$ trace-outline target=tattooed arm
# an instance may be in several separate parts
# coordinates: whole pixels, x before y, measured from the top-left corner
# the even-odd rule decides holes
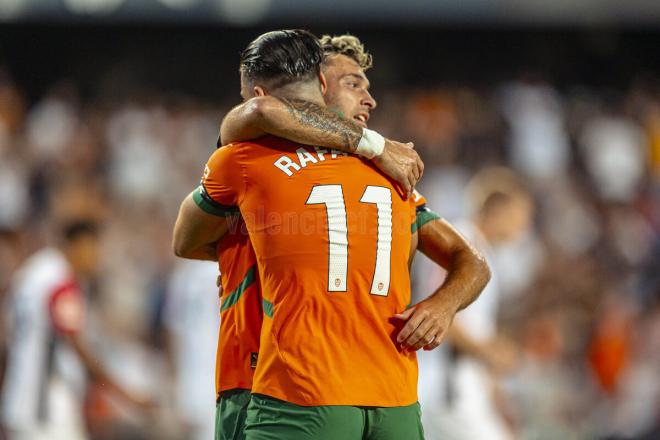
[[[352,153],[356,148],[362,136],[362,128],[348,119],[344,119],[332,110],[310,102],[269,96],[252,98],[231,110],[223,121],[221,128],[221,138],[223,143],[253,139],[268,134],[272,134],[298,143],[322,146]]]
[[[263,96],[253,98],[234,108],[227,114],[221,125],[221,143],[250,140],[269,134],[288,139],[298,143],[324,147],[354,153],[361,139],[363,131],[362,127],[350,120],[346,119],[329,109],[307,101],[278,98],[273,96]],[[411,144],[406,144],[386,139],[385,146],[382,154],[372,159],[373,163],[385,174],[401,184],[409,196],[423,172],[423,164]]]

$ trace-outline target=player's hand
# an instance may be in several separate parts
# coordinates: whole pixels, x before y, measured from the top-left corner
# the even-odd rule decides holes
[[[456,307],[447,304],[439,298],[429,298],[413,306],[402,313],[393,316],[396,318],[407,322],[397,336],[397,341],[402,348],[415,351],[423,348],[426,350],[432,350],[438,347],[443,341],[456,313]]]
[[[373,158],[373,163],[385,174],[393,179],[401,185],[405,191],[406,197],[410,197],[416,185],[423,173],[424,165],[416,151],[413,148],[414,144],[410,143],[406,144],[386,139],[384,149],[381,155]]]

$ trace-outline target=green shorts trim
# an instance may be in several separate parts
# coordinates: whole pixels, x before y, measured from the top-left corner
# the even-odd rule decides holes
[[[235,389],[222,392],[216,406],[215,429],[215,440],[245,440],[245,425],[248,405],[250,402],[251,394],[249,390],[243,389]]]
[[[248,440],[399,440],[422,440],[424,436],[421,421],[421,411],[418,403],[403,407],[386,408],[382,407],[332,406],[301,406],[262,395],[253,395],[248,407],[245,433]]]

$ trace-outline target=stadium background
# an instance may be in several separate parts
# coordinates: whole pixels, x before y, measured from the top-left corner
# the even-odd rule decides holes
[[[0,302],[6,304],[11,274],[27,255],[47,243],[56,220],[73,213],[92,214],[103,220],[103,265],[91,295],[92,335],[100,356],[122,382],[151,395],[160,403],[159,416],[148,420],[92,390],[85,410],[95,438],[185,438],[197,401],[183,391],[195,380],[174,373],[212,363],[215,344],[213,330],[180,336],[207,349],[211,356],[177,355],[167,335],[180,330],[175,323],[204,321],[191,306],[171,306],[179,281],[191,268],[174,258],[170,249],[171,228],[180,200],[197,184],[203,163],[214,147],[221,116],[239,100],[237,66],[239,50],[262,31],[285,27],[306,27],[317,34],[350,32],[360,37],[374,57],[376,67],[368,72],[378,106],[369,125],[393,139],[414,141],[427,167],[420,188],[434,210],[453,222],[469,216],[468,182],[487,167],[506,167],[521,175],[534,199],[532,226],[493,248],[493,265],[501,284],[500,328],[514,340],[519,354],[514,368],[499,377],[513,428],[518,438],[654,438],[660,428],[660,17],[660,6],[654,1],[605,2],[472,1],[455,4],[420,0],[404,2],[322,2],[175,0],[150,1],[108,0],[0,1]],[[420,259],[415,269],[415,294],[422,298],[442,275]],[[1,322],[8,327],[12,313],[3,305]],[[0,333],[0,348],[7,335],[6,326]]]

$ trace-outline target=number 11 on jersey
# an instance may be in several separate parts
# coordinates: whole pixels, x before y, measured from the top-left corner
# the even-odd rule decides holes
[[[328,273],[328,292],[346,292],[348,264],[348,247],[346,211],[342,187],[341,185],[318,185],[313,187],[306,204],[324,204],[326,208],[328,227],[329,250]],[[360,200],[363,203],[375,204],[377,208],[378,221],[376,255],[376,260],[370,294],[386,297],[389,291],[392,237],[392,197],[390,188],[375,186],[367,186]]]

